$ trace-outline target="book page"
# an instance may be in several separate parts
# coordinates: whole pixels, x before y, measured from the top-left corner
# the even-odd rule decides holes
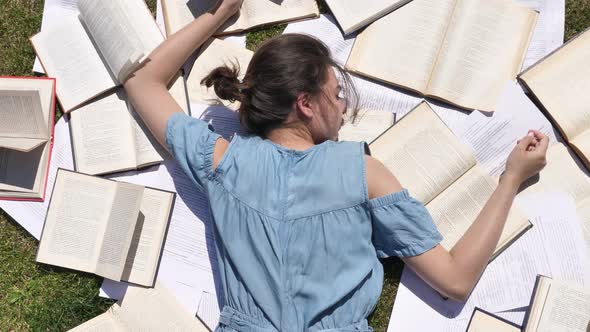
[[[179,304],[174,296],[162,284],[158,283],[154,288],[145,288],[133,286],[128,287],[125,295],[114,309],[113,314],[116,320],[130,330],[153,331],[188,331],[207,332],[208,330],[195,316]]]
[[[444,239],[440,244],[450,251],[468,229],[477,217],[497,186],[495,179],[488,175],[479,167],[475,166],[443,192],[430,202],[426,206]],[[509,214],[494,254],[497,254],[513,239],[529,227],[529,221],[513,206]]]
[[[101,238],[101,247],[95,272],[98,275],[111,279],[120,280],[124,269],[136,224],[137,225],[144,188],[143,186],[128,183],[118,182],[115,194],[115,198],[106,224],[106,228]]]
[[[78,6],[80,11],[80,17],[90,33],[95,44],[105,59],[111,71],[120,83],[124,82],[128,75],[163,41],[163,37],[147,8],[142,0],[106,1],[79,0]]]
[[[220,66],[234,64],[239,65],[240,71],[239,79],[243,79],[250,61],[253,55],[252,51],[237,47],[231,42],[218,39],[212,39],[210,43],[201,52],[196,60],[190,73],[187,79],[187,86],[189,93],[189,98],[191,102],[202,104],[217,105],[222,104],[234,110],[239,109],[239,102],[230,103],[229,101],[219,99],[216,94],[213,87],[209,88],[201,84],[201,80],[206,76],[214,69]]]
[[[59,170],[57,175],[42,234],[37,255],[37,262],[59,266],[86,272],[94,272],[103,240],[103,236],[114,200],[117,183],[115,182],[67,171]]]
[[[54,26],[59,24],[63,16],[76,16],[79,14],[77,6],[77,0],[45,0],[43,3],[43,14],[41,26],[41,31],[49,29]],[[44,74],[45,72],[37,56],[33,68],[33,72]]]
[[[582,65],[590,56],[590,29],[545,59],[522,74],[521,78],[555,121],[568,141],[572,140],[590,128],[590,111],[587,107],[590,103],[590,94],[586,93],[590,90],[590,67]]]
[[[54,102],[54,88],[55,80],[51,79],[15,78],[0,78],[0,90],[11,90],[24,91],[37,90],[39,94],[44,122],[48,129],[48,134],[52,126],[50,123],[53,116],[54,108],[53,110]]]
[[[537,13],[526,7],[513,4],[511,0],[458,0],[430,82],[426,94],[438,97],[465,108],[476,109],[489,112],[493,111],[507,81],[515,79],[520,70],[537,18]]]
[[[187,89],[185,81],[183,76],[179,74],[179,75],[173,80],[169,86],[169,91],[173,98],[181,108],[183,112],[190,115],[188,103]]]
[[[539,322],[538,327],[535,331],[542,332],[562,331],[577,332],[587,332],[590,327],[590,289],[580,287],[574,284],[552,280],[546,296]]]
[[[129,331],[115,319],[112,313],[112,306],[108,311],[68,331],[69,332],[102,332],[107,331],[122,332]],[[117,307],[117,304],[113,305]]]
[[[216,5],[217,0],[162,0],[163,12],[167,36],[170,36],[190,23],[196,18],[207,12]],[[229,22],[235,22],[238,17],[234,17],[230,18]]]
[[[78,17],[62,17],[62,23],[52,28],[41,32],[31,38],[35,50],[48,76],[56,78],[57,82],[56,89],[57,96],[65,113],[67,113],[84,102],[101,93],[117,86],[115,77],[111,75],[109,69],[88,35]]]
[[[476,309],[473,315],[469,325],[466,332],[521,332],[520,328],[519,328],[504,321],[495,316],[481,311]]]
[[[424,204],[429,202],[475,165],[475,158],[473,154],[444,124],[426,103],[422,103],[396,124],[375,140],[370,146],[372,156],[381,161],[398,179],[403,187],[408,189],[413,196]]]
[[[570,194],[577,204],[585,199],[590,197],[590,177],[582,164],[576,159],[574,153],[559,142],[549,148],[547,154],[547,164],[544,169],[540,172],[538,177],[534,177],[525,182],[523,189],[518,196],[524,196],[534,192],[551,191],[561,191]]]
[[[4,195],[1,191],[17,191],[34,194],[40,194],[41,188],[44,184],[46,170],[48,165],[47,161],[50,147],[50,143],[46,143],[30,151],[25,152],[9,149],[0,148],[0,196]]]
[[[234,33],[257,26],[265,24],[277,23],[287,21],[310,17],[316,17],[320,14],[315,0],[284,0],[280,1],[264,0],[245,0],[238,14],[231,18],[220,28],[219,33]],[[181,29],[198,17],[207,12],[216,5],[217,1],[213,0],[162,0],[167,34],[169,36]]]
[[[44,118],[39,91],[35,90],[23,91],[25,90],[0,90],[0,137],[14,137],[43,139],[47,140],[49,136],[48,120]]]
[[[233,30],[246,29],[258,26],[272,23],[276,23],[306,18],[319,17],[319,10],[315,0],[284,0],[280,1],[272,0],[245,0],[240,11],[240,17],[235,24],[224,29],[224,32],[229,32]],[[244,24],[244,26],[239,25]]]
[[[376,21],[358,35],[346,65],[346,69],[373,78],[405,87],[421,93],[425,92],[447,29],[447,25],[453,12],[456,0],[414,0],[406,5]]]
[[[570,143],[572,149],[577,155],[586,165],[586,167],[590,167],[590,127],[588,130],[584,131],[571,140]]]
[[[171,212],[174,195],[171,193],[153,189],[145,188],[142,199],[138,221],[135,227],[131,244],[121,279],[129,282],[146,286],[153,286],[155,276],[162,250],[163,242]]]
[[[129,114],[130,114],[134,145],[137,164],[136,163],[136,168],[144,167],[150,165],[162,162],[166,154],[165,150],[153,136],[137,112],[135,112],[131,104],[129,103]]]
[[[48,141],[48,139],[34,138],[29,138],[7,137],[0,137],[0,148],[4,148],[24,152],[28,152]]]
[[[124,95],[120,93],[112,93],[72,113],[70,122],[76,170],[88,174],[101,174],[131,169],[135,169],[137,164],[134,141],[135,141],[134,133],[131,129],[133,120],[130,115]]]
[[[390,0],[384,1],[380,0],[350,1],[346,2],[339,0],[327,0],[326,3],[329,7],[332,13],[336,18],[345,35],[347,35],[364,26],[369,24],[385,15],[409,2],[408,0]]]
[[[339,132],[339,141],[362,141],[370,143],[390,127],[394,124],[394,114],[388,111],[378,110],[360,110],[356,118],[353,122],[351,117],[347,118],[344,123]]]
[[[582,231],[586,246],[588,255],[590,258],[590,198],[588,198],[583,200],[577,204],[577,212],[579,220],[581,224]]]

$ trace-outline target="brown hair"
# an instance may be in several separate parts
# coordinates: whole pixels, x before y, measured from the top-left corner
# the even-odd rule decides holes
[[[331,57],[329,49],[320,41],[312,37],[300,34],[285,34],[266,41],[255,53],[248,67],[242,82],[238,78],[240,69],[236,64],[217,67],[200,82],[209,88],[213,86],[218,97],[225,100],[241,102],[239,112],[241,125],[250,133],[265,137],[269,131],[282,125],[292,111],[294,103],[300,93],[308,93],[312,96],[319,96],[323,91],[322,87],[328,79],[328,69],[335,68],[344,83],[342,87],[348,102],[355,110],[358,96],[350,77]]]

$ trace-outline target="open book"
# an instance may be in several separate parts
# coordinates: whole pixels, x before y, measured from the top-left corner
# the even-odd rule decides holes
[[[209,41],[207,45],[202,48],[187,79],[187,86],[190,101],[194,103],[212,105],[224,105],[234,110],[239,109],[239,102],[231,102],[219,99],[216,94],[213,87],[209,88],[201,84],[201,80],[211,72],[215,68],[225,65],[237,65],[240,69],[240,80],[244,76],[254,52],[237,46],[232,42],[214,38]]]
[[[588,29],[545,58],[541,60],[520,75],[519,80],[525,87],[532,98],[545,112],[586,165],[590,169],[590,110],[588,106],[590,102],[590,67],[587,62],[590,57],[590,29]]]
[[[240,32],[245,30],[264,25],[282,23],[297,20],[319,17],[319,9],[315,0],[244,0],[238,14],[228,20],[220,29],[218,34],[224,34]],[[169,36],[178,31],[198,17],[209,11],[217,5],[218,0],[162,0],[162,5],[167,35]]]
[[[54,118],[55,110],[55,79],[12,77],[0,77],[0,199],[35,200],[43,200],[45,196],[50,157],[53,141]]]
[[[555,280],[545,276],[539,275],[537,277],[529,309],[526,316],[523,331],[526,332],[550,332],[557,331],[580,332],[587,332],[590,328],[590,289],[581,287],[572,283]]]
[[[468,110],[494,111],[498,99],[507,80],[515,80],[524,60],[538,14],[531,9],[514,4],[512,0],[415,0],[373,23],[358,35],[345,67],[350,71],[388,83],[406,88],[426,96],[442,100]]]
[[[93,175],[110,173],[137,169],[156,164],[161,163],[168,154],[152,135],[147,127],[128,101],[124,89],[120,89],[82,107],[78,111],[70,113],[70,127],[73,153],[76,171]],[[184,104],[186,109],[187,102],[184,96]],[[181,93],[184,94],[184,86]]]
[[[363,141],[369,143],[374,140],[393,125],[395,120],[395,114],[389,111],[368,109],[361,109],[355,118],[348,114],[343,125],[339,131],[339,141]]]
[[[157,283],[155,288],[128,287],[124,297],[106,312],[70,330],[70,332],[101,332],[108,331],[112,332],[151,331],[155,332],[168,331],[186,331],[205,332],[210,331],[197,318],[190,314],[162,284]]]
[[[376,0],[354,1],[332,0],[326,0],[326,2],[339,24],[344,34],[347,35],[365,26],[406,4],[412,0]]]
[[[49,76],[57,78],[57,96],[65,112],[69,112],[94,97],[123,83],[131,72],[135,70],[164,39],[148,8],[142,0],[112,0],[108,1],[78,0],[79,17],[65,15],[62,24],[40,32],[30,39],[45,71]]]
[[[161,251],[175,198],[175,193],[104,179],[60,169],[57,174],[37,254],[37,262],[93,273],[103,277],[119,281],[125,281],[146,286],[153,286],[161,255]]]
[[[449,250],[457,243],[473,222],[497,186],[497,180],[490,176],[477,165],[474,153],[459,141],[430,107],[427,103],[423,102],[397,123],[370,144],[372,155],[379,160],[398,178],[400,182],[414,197],[425,205],[444,238],[440,245]],[[494,252],[494,257],[506,248],[518,237],[531,227],[530,223],[514,206],[510,212],[497,246]]]
[[[498,316],[476,307],[473,312],[468,326],[465,332],[521,332],[521,327]]]

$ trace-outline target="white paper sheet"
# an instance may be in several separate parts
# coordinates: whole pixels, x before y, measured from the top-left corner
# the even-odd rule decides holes
[[[463,306],[451,300],[444,300],[409,269],[404,269],[391,317],[388,331],[464,331],[468,323],[469,317],[475,306],[491,312],[504,311],[528,306],[537,274],[542,274],[584,285],[590,285],[590,274],[588,270],[588,258],[583,245],[580,228],[575,213],[575,205],[573,199],[564,193],[544,193],[519,199],[519,203],[533,221],[534,227],[525,234],[488,266],[467,302]],[[518,317],[521,314],[506,314]]]
[[[476,111],[471,113],[455,133],[464,143],[471,147],[475,154],[477,162],[492,176],[500,176],[504,170],[507,158],[519,139],[526,135],[529,129],[539,130],[548,136],[552,145],[558,140],[550,123],[523,92],[519,85],[510,81],[506,86],[497,107],[497,111],[491,116]]]
[[[39,241],[41,234],[55,179],[58,168],[73,170],[73,158],[71,148],[70,136],[68,123],[65,120],[64,116],[55,124],[54,141],[48,176],[45,202],[39,202],[7,201],[0,200],[0,207],[32,235]]]
[[[534,9],[538,11],[539,15],[536,27],[531,40],[523,66],[523,70],[527,68],[555,49],[563,44],[565,27],[565,0],[516,0],[516,2]]]
[[[298,33],[312,36],[324,42],[328,47],[334,60],[340,65],[344,66],[352,49],[357,34],[352,34],[346,37],[343,36],[333,16],[321,14],[318,19],[296,22],[288,24],[283,33],[285,34],[292,33]]]

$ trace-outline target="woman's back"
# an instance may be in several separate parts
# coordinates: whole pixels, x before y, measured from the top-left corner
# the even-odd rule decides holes
[[[383,278],[382,267],[377,257],[377,251],[384,255],[400,254],[405,251],[422,252],[436,245],[441,238],[433,227],[421,229],[395,212],[413,210],[429,221],[422,207],[404,191],[369,201],[366,187],[364,145],[360,143],[327,141],[304,151],[290,150],[258,137],[235,137],[214,171],[212,165],[213,148],[218,135],[210,131],[205,124],[178,113],[168,123],[167,144],[185,170],[208,194],[213,215],[222,287],[226,301],[221,320],[222,325],[240,330],[239,324],[250,321],[249,325],[284,331],[320,330],[350,327],[367,331],[366,318],[374,308],[380,294]],[[381,219],[387,219],[393,228],[413,227],[410,231],[425,240],[413,248],[401,246],[401,243],[415,242],[403,238],[385,248],[379,248],[379,239],[373,240],[373,223],[379,224]],[[202,152],[196,158],[182,158],[191,155],[190,147]],[[383,242],[392,243],[391,238]]]

